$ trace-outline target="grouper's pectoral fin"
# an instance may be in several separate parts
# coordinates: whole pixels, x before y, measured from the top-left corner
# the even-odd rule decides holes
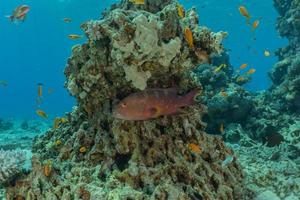
[[[148,111],[151,116],[156,117],[158,117],[162,114],[158,111],[160,110],[156,107],[151,107],[151,109],[150,107]]]
[[[186,115],[191,114],[186,110],[185,110],[183,106],[182,108],[178,108],[176,112],[176,114],[181,115]]]

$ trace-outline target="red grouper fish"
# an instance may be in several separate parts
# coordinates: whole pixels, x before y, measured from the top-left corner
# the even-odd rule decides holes
[[[23,5],[19,6],[14,10],[12,15],[10,16],[8,16],[11,21],[13,21],[17,19],[18,20],[24,21],[28,12],[29,12],[30,8],[30,7],[26,5]]]
[[[145,120],[153,118],[156,118],[160,116],[172,115],[178,113],[179,109],[186,106],[192,105],[196,103],[194,99],[195,97],[201,90],[200,88],[196,88],[185,95],[181,96],[177,94],[177,88],[157,89],[147,89],[141,92],[135,93],[130,95],[124,99],[118,104],[114,107],[113,112],[113,116],[116,118],[126,120]]]

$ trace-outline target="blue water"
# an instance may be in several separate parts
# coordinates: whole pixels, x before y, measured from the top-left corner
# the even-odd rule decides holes
[[[15,0],[2,0],[0,7],[0,31],[1,44],[0,55],[0,80],[8,81],[8,86],[4,88],[0,86],[0,117],[10,117],[37,118],[35,111],[37,107],[36,100],[38,83],[44,83],[44,98],[40,108],[46,111],[51,117],[60,116],[72,109],[76,102],[63,87],[65,78],[63,72],[67,59],[71,54],[71,47],[76,44],[83,43],[85,39],[75,41],[68,39],[67,34],[83,34],[79,25],[89,19],[98,19],[104,9],[109,7],[112,1],[104,0]],[[277,60],[275,56],[264,57],[263,52],[265,48],[273,52],[278,48],[284,46],[287,42],[279,37],[275,29],[275,23],[277,14],[272,4],[272,0],[254,0],[248,1],[226,0],[209,0],[205,1],[191,0],[180,1],[186,9],[194,6],[198,9],[200,20],[200,25],[206,25],[215,31],[226,30],[230,34],[223,44],[230,50],[231,61],[234,66],[238,67],[243,63],[247,63],[257,70],[253,77],[253,81],[245,86],[252,91],[266,89],[270,84],[267,73]],[[11,23],[3,15],[9,15],[15,7],[26,3],[31,9],[25,22],[17,24]],[[245,20],[239,13],[237,7],[241,5],[245,5],[254,19],[262,17],[261,22],[254,35],[246,24]],[[66,24],[61,20],[66,17],[72,18],[72,23]],[[51,94],[47,93],[49,87],[55,91]]]

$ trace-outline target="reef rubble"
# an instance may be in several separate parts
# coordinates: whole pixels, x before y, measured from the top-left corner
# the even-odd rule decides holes
[[[214,33],[204,26],[199,26],[197,13],[194,8],[186,11],[182,19],[178,14],[178,5],[177,1],[147,0],[145,5],[135,5],[127,0],[123,0],[120,4],[116,4],[99,20],[93,20],[81,25],[88,39],[85,44],[74,46],[65,70],[66,86],[72,95],[76,97],[78,106],[66,116],[67,122],[59,125],[34,141],[31,173],[22,175],[10,186],[6,188],[6,199],[79,199],[90,200],[102,199],[119,200],[165,199],[176,200],[213,199],[244,199],[245,194],[243,185],[244,175],[231,149],[226,146],[220,137],[206,134],[204,130],[207,125],[200,120],[206,111],[206,107],[199,103],[184,109],[182,114],[145,121],[125,121],[113,118],[111,112],[114,103],[135,92],[149,88],[161,88],[178,87],[180,93],[185,93],[193,88],[202,86],[191,71],[198,65],[204,62],[211,56],[222,53],[222,39],[227,36],[225,32]],[[194,49],[188,43],[184,33],[186,29],[192,30]],[[191,143],[199,146],[201,151],[195,153],[188,147]],[[221,164],[229,157],[233,159],[225,165]]]

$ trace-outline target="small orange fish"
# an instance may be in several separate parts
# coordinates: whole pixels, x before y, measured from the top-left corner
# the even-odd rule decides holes
[[[43,84],[42,83],[38,83],[38,90],[37,94],[38,92],[38,97],[42,97],[43,93]]]
[[[184,33],[185,39],[191,49],[195,48],[194,47],[193,38],[192,30],[191,32],[190,28],[186,27],[184,30]]]
[[[243,69],[244,69],[249,65],[245,63],[243,64],[238,68]]]
[[[183,6],[179,4],[177,4],[177,8],[178,14],[181,18],[184,18],[185,14],[185,12]]]
[[[124,99],[117,105],[113,108],[113,116],[116,118],[126,120],[145,120],[162,116],[172,115],[177,114],[180,108],[192,105],[196,103],[194,97],[201,91],[200,87],[195,89],[183,96],[178,95],[177,92],[178,92],[176,88],[172,88],[164,89],[156,88],[158,89],[147,89],[141,92],[135,93],[130,95]]]
[[[54,123],[53,128],[56,129],[60,126],[59,125],[67,122],[67,119],[63,117],[62,118],[58,117],[57,117],[54,119]]]
[[[85,146],[81,146],[83,147],[80,147],[79,152],[82,153],[86,153],[87,152],[87,148]]]
[[[249,75],[250,75],[256,72],[257,71],[253,68],[252,68],[248,70],[247,73]]]
[[[260,21],[259,20],[255,20],[252,25],[252,30],[254,31],[259,25]]]
[[[240,6],[239,9],[240,14],[247,18],[248,19],[252,18],[251,17],[248,12],[245,6]]]
[[[198,145],[194,143],[189,143],[188,146],[191,152],[192,151],[194,153],[198,154],[202,153],[202,151],[199,145]]]
[[[48,115],[42,110],[36,110],[36,114],[45,119],[49,118],[48,117]]]
[[[50,160],[44,165],[43,170],[43,172],[46,177],[49,177],[52,171],[52,162]]]
[[[71,34],[67,36],[69,37],[69,38],[74,40],[76,39],[80,39],[83,37],[80,35],[75,34]]]

